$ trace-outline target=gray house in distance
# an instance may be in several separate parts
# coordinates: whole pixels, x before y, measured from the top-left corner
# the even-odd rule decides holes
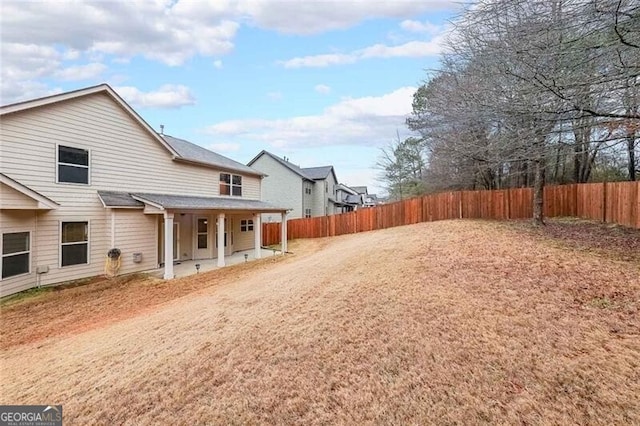
[[[302,168],[265,150],[263,150],[247,164],[251,167],[267,176],[262,179],[262,188],[261,199],[267,202],[277,203],[291,208],[288,218],[316,217],[341,213],[343,205],[342,200],[337,200],[338,182],[333,166],[326,166],[306,168]],[[263,221],[270,222],[280,221],[280,215],[263,214]]]

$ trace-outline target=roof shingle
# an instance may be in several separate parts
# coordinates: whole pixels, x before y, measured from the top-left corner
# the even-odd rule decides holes
[[[165,209],[202,210],[247,210],[263,212],[282,212],[291,208],[280,207],[258,200],[253,200],[238,198],[216,197],[188,196],[183,195],[165,194],[134,193],[110,191],[97,191],[106,208],[107,207],[118,207],[122,208],[143,207],[145,203],[153,204],[161,207]]]
[[[161,135],[168,144],[179,154],[182,159],[215,166],[228,170],[262,176],[265,175],[257,170],[229,158],[209,150],[185,140],[166,135]]]

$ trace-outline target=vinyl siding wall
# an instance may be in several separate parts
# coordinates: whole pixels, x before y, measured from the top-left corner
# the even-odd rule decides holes
[[[60,204],[59,209],[38,213],[37,233],[32,240],[38,251],[36,262],[38,266],[49,266],[49,272],[41,275],[41,284],[45,285],[102,274],[106,253],[111,247],[111,211],[103,207],[97,195],[97,190],[105,190],[209,196],[219,196],[219,170],[174,162],[170,153],[106,94],[95,94],[68,101],[3,116],[1,123],[0,167],[3,173]],[[157,254],[155,216],[145,216],[140,210],[132,211],[118,210],[116,243],[123,252],[123,272],[147,269],[157,264]],[[64,221],[89,221],[89,264],[60,267],[60,224]],[[56,154],[57,144],[89,150],[90,185],[56,183]],[[243,198],[260,199],[260,177],[243,176]],[[16,277],[1,281],[2,293],[24,285],[25,279]],[[15,219],[8,210],[0,209],[3,233],[6,226],[14,225]],[[143,264],[133,264],[131,257],[133,252],[143,252]],[[19,217],[33,214],[23,211]]]
[[[157,227],[157,217],[153,215],[144,215],[141,210],[115,209],[112,216],[109,212],[109,226],[113,216],[115,218],[115,244],[112,246],[109,242],[109,247],[116,247],[122,251],[121,258],[121,267],[119,273],[128,273],[156,268],[158,262],[158,258],[156,241]],[[142,263],[133,263],[133,253],[142,253]],[[111,228],[107,231],[111,236]]]
[[[0,183],[0,206],[3,206],[3,209],[34,209],[38,207],[38,202],[30,198],[10,187]]]
[[[262,200],[278,206],[293,209],[288,213],[288,218],[299,218],[304,216],[303,203],[302,204],[303,192],[303,179],[298,175],[272,158],[268,155],[262,155],[250,166],[268,175],[262,180]],[[282,216],[277,213],[262,214],[262,220],[265,222],[280,222]]]
[[[234,251],[240,251],[252,249],[254,248],[254,242],[255,222],[254,225],[254,231],[250,231],[244,232],[241,231],[241,220],[253,220],[253,215],[239,215],[233,216],[234,236]]]
[[[335,213],[335,208],[334,203],[329,201],[329,198],[335,198],[335,187],[337,184],[331,172],[328,177],[325,179],[316,180],[313,191],[313,203],[312,216],[320,216],[331,215]]]
[[[303,181],[303,191],[302,214],[303,218],[306,209],[311,209],[311,213],[313,216],[314,196],[314,191],[316,186],[315,183],[308,181]],[[309,188],[311,191],[310,195],[305,192],[305,188]]]

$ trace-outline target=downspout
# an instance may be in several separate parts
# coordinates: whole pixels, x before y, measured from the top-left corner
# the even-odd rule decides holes
[[[36,287],[39,288],[41,284],[40,274],[39,274],[37,269],[38,249],[37,251],[38,244],[33,244],[38,235],[38,219],[39,211],[35,209],[34,231],[30,241],[29,242],[33,247],[33,254],[32,265],[36,265]]]
[[[111,248],[115,248],[115,211],[112,207],[111,212]]]

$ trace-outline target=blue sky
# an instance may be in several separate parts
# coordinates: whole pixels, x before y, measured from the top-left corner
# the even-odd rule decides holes
[[[166,133],[191,141],[245,163],[264,148],[303,167],[334,164],[339,181],[349,185],[368,185],[371,192],[383,192],[374,167],[381,148],[395,139],[398,131],[402,138],[408,134],[403,120],[411,110],[411,95],[427,75],[425,70],[436,67],[449,21],[458,10],[458,2],[443,0],[348,1],[238,0],[234,1],[162,0],[139,2],[94,1],[16,2],[4,0],[0,3],[1,79],[1,104],[5,104],[107,82],[155,129],[164,123]]]

